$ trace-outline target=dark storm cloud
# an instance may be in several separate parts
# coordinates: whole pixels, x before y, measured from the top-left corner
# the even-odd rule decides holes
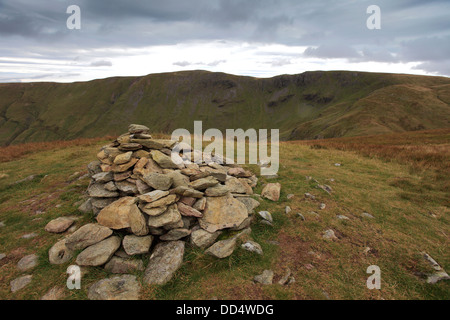
[[[417,68],[430,72],[450,75],[446,62],[450,54],[450,0],[395,0],[377,0],[373,1],[357,0],[302,1],[298,0],[195,0],[135,1],[111,0],[107,1],[89,0],[57,0],[47,1],[25,0],[0,0],[0,55],[22,56],[26,53],[38,53],[50,59],[73,59],[73,51],[77,49],[118,48],[138,48],[152,45],[175,44],[184,42],[222,40],[255,43],[269,43],[308,47],[302,57],[315,57],[323,59],[339,58],[357,62],[371,61],[384,62],[416,62],[421,64]],[[82,29],[75,31],[66,29],[67,7],[73,3],[81,7]],[[380,6],[382,15],[382,30],[368,30],[366,26],[367,15],[366,10],[371,3]],[[280,58],[271,62],[273,66],[289,64],[291,56],[281,54]],[[173,65],[184,66],[199,64],[199,62],[188,62],[181,59]],[[101,56],[90,56],[91,61],[108,61]],[[215,61],[204,63],[214,65]]]

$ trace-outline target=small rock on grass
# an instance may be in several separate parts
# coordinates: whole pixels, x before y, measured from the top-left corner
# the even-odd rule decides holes
[[[375,217],[370,214],[366,212],[364,212],[361,214],[362,216],[363,217],[371,219],[374,219]]]
[[[56,286],[52,288],[45,294],[45,295],[41,297],[41,300],[58,300],[62,299],[66,296],[65,289],[64,287]]]
[[[263,273],[254,277],[254,281],[258,283],[260,283],[264,285],[268,285],[272,284],[273,280],[274,272],[271,270],[264,270]]]
[[[327,240],[336,240],[338,239],[335,234],[333,230],[329,229],[325,231],[323,235],[323,238]]]
[[[17,267],[20,271],[26,271],[31,269],[37,266],[38,262],[38,256],[34,254],[32,254],[24,257],[18,262]]]
[[[269,213],[271,212],[265,211],[261,211],[257,213],[265,220],[270,222],[271,224],[273,221],[273,219],[271,214]]]
[[[36,233],[29,233],[31,234],[26,234],[21,237],[21,238],[25,239],[29,239],[37,237],[39,235]]]
[[[10,282],[11,289],[11,292],[16,292],[22,289],[28,285],[32,280],[32,275],[25,275],[23,276],[18,278]]]
[[[256,253],[260,255],[263,255],[263,251],[261,246],[257,243],[253,241],[248,241],[244,243],[240,246],[245,250],[247,250],[247,251]]]
[[[90,287],[88,293],[88,298],[91,300],[138,300],[141,288],[139,283],[136,279],[136,276],[128,275],[124,275],[106,279],[104,279],[97,282]]]

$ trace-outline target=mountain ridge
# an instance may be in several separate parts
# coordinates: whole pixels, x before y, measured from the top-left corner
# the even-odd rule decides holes
[[[186,128],[192,132],[194,120],[202,120],[204,128],[280,129],[280,137],[286,140],[343,137],[450,127],[450,78],[440,77],[347,71],[312,71],[294,75],[282,75],[271,78],[257,78],[196,70],[157,74],[135,77],[115,77],[84,82],[64,83],[45,82],[0,84],[0,145],[114,135],[125,132],[129,123],[141,123],[150,127],[152,131],[168,133],[177,128]]]

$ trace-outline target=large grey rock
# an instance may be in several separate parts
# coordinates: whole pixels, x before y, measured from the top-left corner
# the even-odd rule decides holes
[[[123,275],[101,280],[93,284],[89,289],[88,294],[88,298],[91,300],[138,300],[139,298],[141,287],[135,276],[129,275]]]
[[[253,210],[257,208],[260,204],[258,201],[250,197],[238,197],[237,200],[243,203],[246,207],[249,214],[253,212]]]
[[[178,222],[182,221],[182,217],[178,210],[176,204],[169,206],[165,212],[157,216],[150,216],[148,219],[148,224],[150,227],[157,228],[163,227],[167,225],[174,224]]]
[[[45,227],[45,231],[52,233],[60,233],[64,232],[74,223],[74,219],[73,218],[65,217],[60,217],[50,221]]]
[[[111,198],[118,197],[119,193],[115,191],[113,192],[109,191],[104,188],[104,184],[94,183],[93,182],[88,188],[87,192],[90,197],[105,198]]]
[[[133,211],[139,211],[139,209],[136,205],[137,198],[131,197],[123,197],[109,205],[100,211],[97,217],[97,220],[100,225],[116,230],[131,227],[130,220],[130,213]]]
[[[151,284],[163,285],[171,280],[174,274],[182,264],[183,260],[185,246],[185,242],[181,241],[171,241],[158,244],[155,248],[149,260],[147,268],[144,277],[144,283]]]
[[[131,273],[137,271],[143,271],[144,269],[144,265],[142,260],[134,259],[128,259],[115,256],[111,258],[111,259],[105,266],[105,270],[106,270],[112,273],[119,274],[126,274]]]
[[[257,243],[253,241],[246,241],[246,242],[241,245],[241,246],[244,250],[256,253],[260,255],[263,255],[263,251],[261,246]]]
[[[205,253],[213,256],[220,259],[225,258],[231,255],[236,247],[237,241],[238,240],[234,237],[226,240],[219,241],[215,243],[205,251]]]
[[[164,191],[169,190],[172,185],[173,181],[172,178],[166,175],[158,173],[150,173],[145,175],[141,178],[146,184],[155,189]]]
[[[32,255],[28,255],[19,260],[19,261],[17,264],[17,266],[18,270],[23,271],[27,271],[31,269],[32,269],[38,265],[38,256],[34,254],[30,254]]]
[[[66,244],[66,239],[64,239],[59,241],[54,245],[52,247],[49,251],[49,261],[51,264],[55,264],[57,265],[66,263],[72,259],[74,255],[74,252],[67,247]]]
[[[106,227],[102,226],[98,224],[86,224],[80,228],[71,235],[66,239],[66,245],[68,249],[73,250],[81,250],[87,247],[97,243],[101,241],[110,236],[113,232],[112,230]]]
[[[205,230],[211,233],[221,229],[237,227],[248,217],[248,211],[244,204],[237,200],[231,195],[220,197],[208,197],[207,200],[205,209],[203,212],[203,217],[199,219],[200,226]]]
[[[264,285],[268,285],[272,284],[273,280],[274,272],[271,270],[264,270],[263,273],[254,277],[254,281],[258,283],[260,283]]]
[[[133,255],[144,254],[149,252],[151,245],[153,241],[153,237],[152,235],[141,237],[130,235],[128,235],[124,237],[123,242],[123,246],[126,253],[131,256]]]
[[[99,266],[104,264],[110,260],[110,259],[118,249],[121,243],[121,239],[117,236],[113,236],[100,242],[87,248],[79,254],[76,260],[76,263],[81,266]]]
[[[32,275],[24,275],[10,282],[11,290],[12,293],[14,293],[22,289],[28,285],[32,280]]]
[[[278,201],[280,197],[281,188],[281,184],[279,183],[268,183],[263,189],[261,193],[261,196],[264,198],[274,201]]]
[[[128,132],[132,134],[138,134],[147,133],[151,130],[149,128],[143,125],[137,124],[130,124],[128,128]]]
[[[241,194],[246,194],[248,190],[247,186],[244,185],[242,181],[237,178],[233,177],[232,177],[228,179],[227,179],[225,183],[226,187],[231,191],[229,192]]]
[[[208,247],[212,245],[220,235],[222,231],[219,231],[212,233],[202,229],[197,229],[191,233],[190,241],[193,246],[203,249]]]
[[[186,237],[190,235],[191,233],[191,231],[187,229],[183,228],[179,228],[177,229],[173,229],[168,232],[160,237],[160,240],[167,241],[175,241]]]
[[[171,157],[168,156],[157,150],[152,150],[150,153],[150,154],[152,158],[161,168],[168,169],[178,169],[178,166],[172,161]]]

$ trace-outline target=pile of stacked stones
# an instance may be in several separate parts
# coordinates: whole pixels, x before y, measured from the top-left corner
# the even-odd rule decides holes
[[[144,282],[151,284],[163,284],[170,280],[173,274],[182,263],[186,243],[206,250],[205,252],[218,258],[224,258],[231,255],[241,235],[249,234],[254,210],[260,203],[251,196],[258,179],[251,172],[233,164],[221,164],[203,159],[197,163],[193,162],[195,150],[186,151],[186,145],[183,153],[178,154],[185,161],[178,165],[172,161],[171,153],[178,142],[170,140],[153,139],[149,133],[149,128],[141,125],[129,125],[129,132],[120,136],[112,143],[103,147],[97,156],[99,161],[91,162],[88,166],[91,181],[87,191],[88,198],[79,210],[94,212],[96,222],[84,225],[70,235],[56,243],[49,251],[50,263],[61,264],[74,260],[78,266],[101,266],[113,273],[130,273],[136,270],[145,270]],[[226,240],[216,241],[224,229],[238,231],[235,236]],[[148,265],[144,268],[143,261],[139,257],[150,254]],[[252,245],[251,240],[247,247]]]

